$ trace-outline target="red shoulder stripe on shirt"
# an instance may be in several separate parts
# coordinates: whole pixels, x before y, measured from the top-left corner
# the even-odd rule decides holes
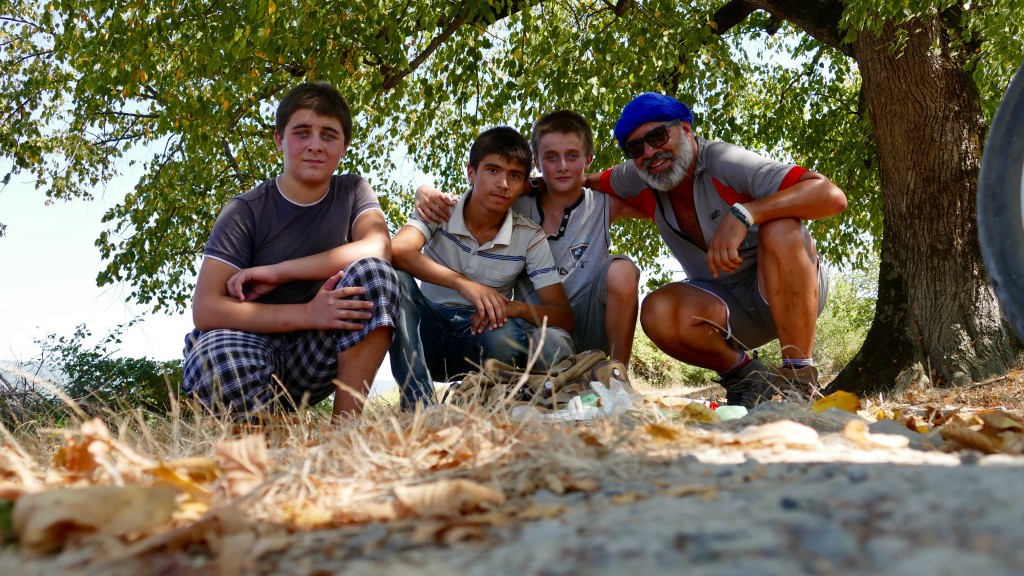
[[[753,201],[753,197],[747,194],[738,192],[713,177],[712,180],[721,198],[728,204],[743,203]],[[808,170],[799,166],[794,166],[786,175],[777,190],[783,190],[797,183],[800,179]]]
[[[779,190],[785,189],[797,183],[803,175],[805,173],[809,171],[807,169],[799,166],[794,166],[786,175],[780,185]]]
[[[753,197],[747,194],[738,192],[715,178],[712,178],[712,181],[721,198],[729,205],[753,201]]]
[[[634,197],[630,198],[623,198],[616,194],[611,185],[611,179],[612,169],[603,171],[600,178],[600,184],[603,189],[611,191],[611,195],[619,199],[629,206],[641,211],[649,217],[653,219],[657,208],[657,202],[653,192],[650,188],[644,189],[641,193]]]

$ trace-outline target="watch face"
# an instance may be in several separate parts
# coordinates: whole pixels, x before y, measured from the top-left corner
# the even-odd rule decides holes
[[[1019,335],[1024,339],[1024,139],[1020,136],[1024,124],[1024,64],[1022,64],[1010,84],[993,121],[984,151],[979,179],[978,204],[979,237],[988,274],[1004,314]]]

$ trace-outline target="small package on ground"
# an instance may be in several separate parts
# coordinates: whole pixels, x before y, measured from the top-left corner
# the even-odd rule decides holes
[[[463,406],[472,403],[489,406],[498,405],[512,406],[531,405],[539,409],[552,412],[568,408],[573,399],[584,405],[600,408],[606,403],[607,394],[600,393],[611,389],[621,390],[634,399],[634,404],[639,405],[643,399],[630,385],[626,368],[621,362],[608,358],[607,354],[599,350],[591,350],[576,354],[560,362],[549,370],[528,372],[493,359],[485,361],[482,371],[469,373],[458,383],[452,385],[446,392],[443,401]],[[597,382],[599,387],[592,386],[591,382]]]

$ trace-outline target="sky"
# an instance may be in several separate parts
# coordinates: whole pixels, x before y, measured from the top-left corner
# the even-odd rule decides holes
[[[0,193],[0,222],[6,225],[6,235],[0,238],[0,267],[4,272],[0,278],[0,359],[25,360],[39,355],[39,346],[33,342],[49,333],[70,337],[78,324],[84,324],[93,332],[95,342],[119,325],[141,315],[146,319],[127,333],[118,355],[166,360],[180,357],[184,335],[191,327],[191,318],[183,314],[173,316],[148,314],[148,308],[126,301],[127,286],[96,287],[96,276],[104,266],[94,242],[104,228],[101,219],[105,211],[122,199],[131,186],[124,178],[119,179],[97,194],[94,201],[60,201],[47,205],[45,195],[16,176]]]

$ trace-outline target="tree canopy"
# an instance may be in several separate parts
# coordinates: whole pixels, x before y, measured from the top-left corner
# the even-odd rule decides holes
[[[190,280],[215,216],[226,199],[277,173],[280,164],[272,139],[274,105],[286,89],[305,79],[326,79],[341,88],[357,114],[355,135],[342,169],[370,176],[394,228],[402,223],[410,206],[411,187],[399,177],[396,163],[406,156],[420,171],[437,176],[440,187],[461,189],[469,143],[482,128],[501,123],[527,131],[535,118],[553,109],[572,108],[590,118],[597,140],[596,169],[622,161],[610,130],[622,106],[640,91],[669,92],[693,106],[697,134],[731,142],[826,173],[847,193],[851,206],[840,217],[810,223],[820,248],[833,263],[863,263],[883,231],[882,191],[875,119],[868,113],[855,46],[868,35],[886,39],[880,49],[897,59],[922,24],[940,17],[946,25],[932,47],[935,60],[952,55],[976,90],[983,122],[990,119],[1021,54],[1023,0],[993,0],[978,3],[883,0],[815,1],[691,0],[546,2],[523,0],[464,0],[453,2],[215,0],[211,2],[83,0],[4,0],[0,12],[0,91],[0,149],[12,168],[4,179],[27,174],[50,199],[89,198],[121,169],[132,151],[145,153],[143,176],[124,201],[104,216],[109,227],[95,243],[108,263],[96,279],[100,285],[127,282],[134,300],[162,310],[183,310],[191,292]],[[614,242],[650,270],[665,248],[648,240],[653,232],[648,223],[618,225]],[[959,118],[933,118],[933,123],[958,122]]]

